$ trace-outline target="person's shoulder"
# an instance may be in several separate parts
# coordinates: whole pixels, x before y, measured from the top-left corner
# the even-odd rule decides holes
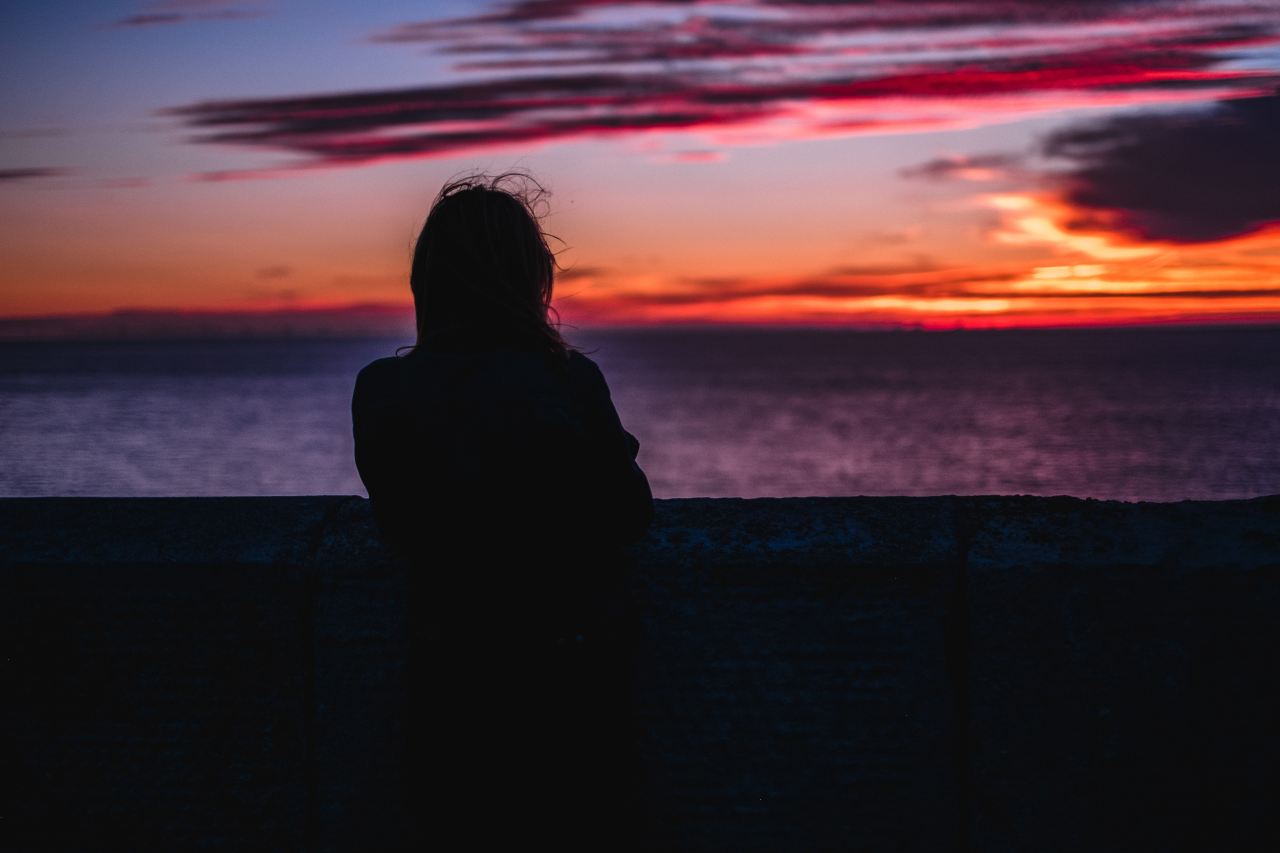
[[[389,356],[377,359],[365,365],[357,374],[355,384],[355,396],[361,399],[375,399],[387,396],[400,385],[406,359],[398,356]]]
[[[569,360],[569,372],[579,386],[587,388],[593,396],[607,395],[610,393],[608,384],[601,369],[593,359],[575,350],[571,350]]]
[[[568,362],[570,370],[575,372],[581,375],[593,378],[602,378],[603,374],[596,362],[588,356],[577,350],[569,350]]]
[[[381,380],[391,376],[401,369],[405,359],[399,356],[387,356],[375,360],[365,365],[357,374],[357,381],[371,382]]]

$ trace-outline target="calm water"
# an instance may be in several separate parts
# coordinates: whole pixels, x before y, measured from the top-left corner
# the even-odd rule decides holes
[[[1144,500],[1251,497],[1280,492],[1280,328],[1237,327],[934,333],[764,332],[600,332],[571,336],[603,367],[624,425],[641,440],[640,460],[658,497],[1025,493]],[[369,360],[392,353],[399,340],[246,342],[50,343],[0,344],[0,496],[364,494],[353,461],[349,403],[355,372]]]

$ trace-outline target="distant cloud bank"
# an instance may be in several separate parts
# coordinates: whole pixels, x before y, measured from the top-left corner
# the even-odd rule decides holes
[[[0,341],[95,339],[107,340],[184,338],[341,337],[404,337],[407,343],[414,339],[414,316],[412,305],[382,304],[357,304],[337,307],[248,311],[181,311],[122,309],[108,313],[53,315],[33,317],[0,317]]]

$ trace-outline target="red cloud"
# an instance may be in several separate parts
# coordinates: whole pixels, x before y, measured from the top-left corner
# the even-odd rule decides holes
[[[200,131],[193,141],[255,146],[303,155],[299,168],[351,165],[395,158],[453,156],[492,146],[525,146],[581,137],[729,128],[757,141],[954,126],[1000,120],[1035,110],[1052,110],[1062,98],[1074,105],[1114,102],[1121,95],[1148,102],[1258,93],[1280,79],[1277,73],[1227,65],[1237,54],[1280,41],[1280,7],[1196,2],[1145,4],[1140,27],[1129,2],[995,2],[819,4],[773,0],[740,3],[740,14],[724,15],[724,3],[631,3],[620,0],[523,0],[471,17],[403,25],[374,38],[384,42],[426,41],[442,52],[485,58],[460,67],[506,72],[478,80],[402,89],[197,103],[160,111]],[[974,38],[975,25],[991,30],[988,37]],[[547,72],[576,66],[573,73]]]

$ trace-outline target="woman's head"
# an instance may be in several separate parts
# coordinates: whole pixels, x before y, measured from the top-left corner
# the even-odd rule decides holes
[[[515,341],[564,356],[569,348],[548,316],[556,314],[551,304],[556,259],[540,226],[538,208],[546,191],[532,178],[524,173],[510,172],[495,176],[477,175],[451,181],[438,193],[416,243],[411,274],[419,346],[443,335]]]

